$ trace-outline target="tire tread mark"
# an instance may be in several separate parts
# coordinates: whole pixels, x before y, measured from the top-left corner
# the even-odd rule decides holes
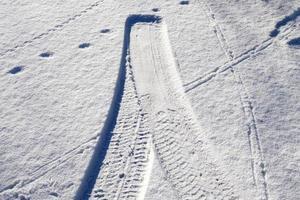
[[[147,121],[147,113],[143,112],[140,105],[140,101],[137,96],[136,88],[134,78],[130,64],[130,57],[127,55],[127,66],[126,64],[127,71],[124,90],[124,94],[119,115],[117,124],[113,133],[119,133],[112,136],[112,141],[116,141],[115,143],[111,143],[104,162],[106,163],[101,170],[102,172],[99,177],[93,190],[92,197],[94,199],[134,199],[137,197],[143,178],[144,172],[148,159],[149,148],[148,147],[150,139],[150,134],[145,124]],[[122,159],[117,159],[121,155]]]

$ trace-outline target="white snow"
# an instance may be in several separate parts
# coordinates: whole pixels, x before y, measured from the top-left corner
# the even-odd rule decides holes
[[[0,200],[35,199],[147,199],[243,199],[292,200],[300,198],[300,0],[258,0],[252,1],[212,0],[190,0],[183,3],[179,0],[149,1],[144,0],[118,1],[97,0],[39,1],[0,1],[0,196]],[[78,48],[82,44],[90,44],[82,48]]]

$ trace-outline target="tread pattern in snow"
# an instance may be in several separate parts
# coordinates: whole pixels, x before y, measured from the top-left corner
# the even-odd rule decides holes
[[[126,78],[123,97],[119,114],[107,154],[103,165],[92,194],[92,199],[135,199],[141,186],[141,182],[143,181],[143,174],[148,160],[149,150],[149,143],[150,135],[144,123],[147,122],[147,113],[143,113],[139,105],[139,100],[136,93],[133,76],[129,67],[127,67]]]

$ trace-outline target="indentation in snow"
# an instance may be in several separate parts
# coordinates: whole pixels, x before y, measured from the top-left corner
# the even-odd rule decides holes
[[[188,5],[189,3],[189,1],[185,0],[183,0],[178,3],[181,5]]]
[[[300,48],[300,37],[292,39],[286,43],[289,45],[295,47]]]
[[[86,48],[90,47],[90,43],[83,43],[78,46],[78,47],[82,49],[82,48]]]
[[[103,29],[101,29],[100,32],[103,33],[109,33],[111,30],[107,28]]]
[[[16,74],[22,71],[24,67],[22,66],[17,66],[8,71],[8,73],[12,74]]]
[[[54,53],[49,51],[48,52],[44,52],[39,55],[41,57],[45,58],[52,57]]]

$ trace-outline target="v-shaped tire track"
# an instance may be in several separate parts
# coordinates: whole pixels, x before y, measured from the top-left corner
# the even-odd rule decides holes
[[[126,20],[124,37],[123,52],[121,60],[119,76],[116,86],[114,98],[101,136],[77,194],[76,199],[142,199],[141,190],[146,185],[144,175],[151,173],[146,166],[152,164],[149,160],[151,149],[154,149],[155,154],[161,165],[167,179],[177,195],[179,199],[235,199],[233,189],[226,179],[221,167],[214,160],[212,150],[205,139],[204,134],[199,127],[188,100],[185,95],[181,80],[177,72],[168,37],[167,28],[160,17],[152,15],[132,15]]]

